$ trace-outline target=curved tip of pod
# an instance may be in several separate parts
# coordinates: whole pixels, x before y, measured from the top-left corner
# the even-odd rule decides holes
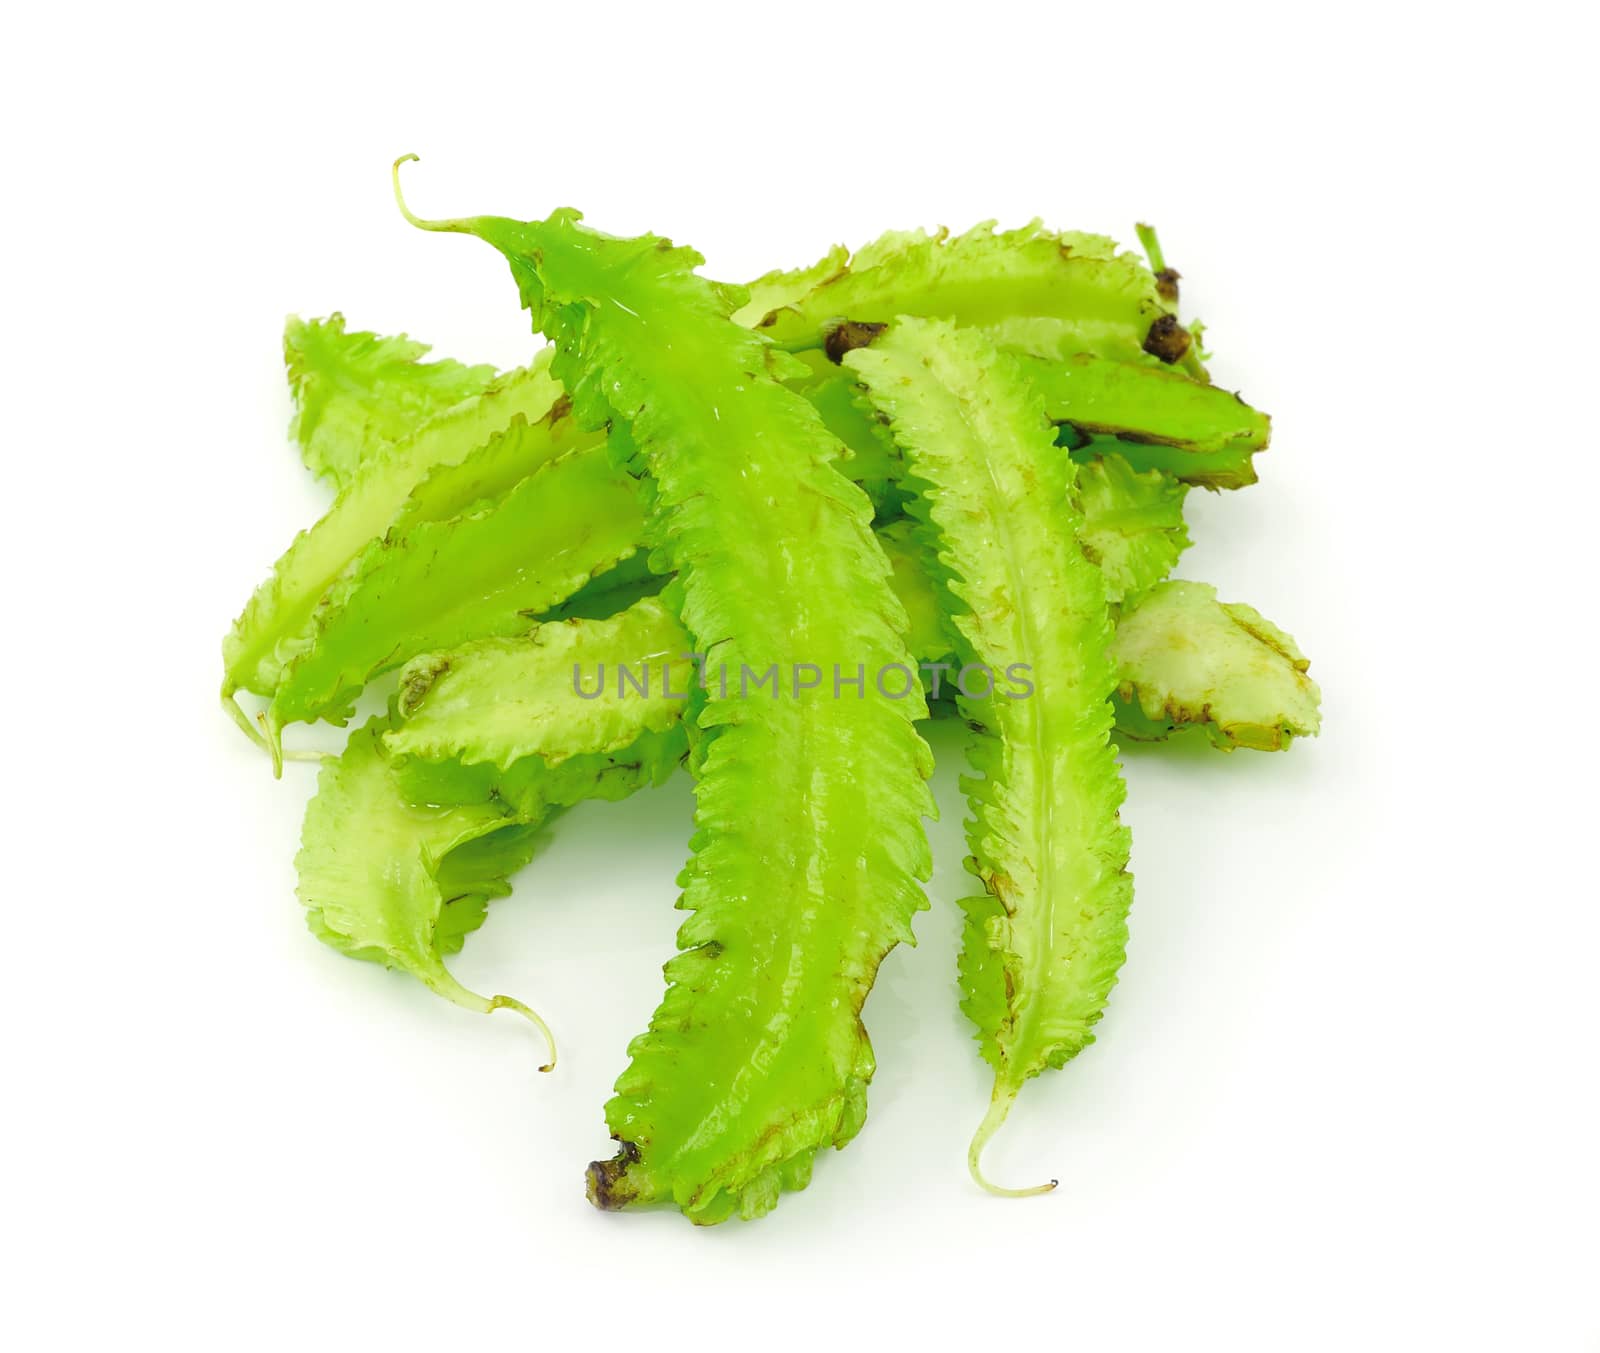
[[[466,1009],[489,1015],[497,1009],[509,1009],[521,1014],[541,1032],[548,1049],[548,1060],[538,1070],[548,1073],[554,1069],[557,1059],[555,1040],[549,1026],[535,1011],[519,1000],[502,994],[487,999],[461,985],[434,955],[434,961],[418,974],[435,993]]]
[[[548,1050],[548,1061],[539,1067],[540,1072],[548,1073],[554,1070],[557,1062],[556,1044],[552,1032],[547,1024],[538,1014],[525,1004],[509,996],[497,995],[488,1001],[487,1008],[489,1012],[502,1008],[513,1010],[522,1015],[537,1027],[543,1036]]]
[[[409,208],[404,198],[400,180],[401,167],[408,162],[420,162],[420,157],[414,153],[408,153],[396,158],[391,167],[391,181],[396,202],[401,213],[407,222],[419,229],[430,231],[460,231],[465,228],[463,222],[451,219],[431,220],[418,217]]]
[[[973,1179],[982,1189],[995,1196],[1013,1198],[1026,1197],[1049,1193],[1058,1187],[1058,1180],[1052,1178],[1047,1183],[1021,1188],[1008,1188],[994,1184],[985,1177],[981,1168],[981,1156],[986,1145],[1006,1119],[1015,1097],[1015,1090],[1008,1090],[997,1084],[989,1109],[971,1141],[968,1153],[969,1171]]]
[[[403,217],[411,224],[420,228],[427,228],[426,223],[412,213],[405,201],[400,180],[401,167],[408,162],[420,162],[420,157],[414,153],[407,153],[396,158],[391,167],[391,183],[397,205]]]

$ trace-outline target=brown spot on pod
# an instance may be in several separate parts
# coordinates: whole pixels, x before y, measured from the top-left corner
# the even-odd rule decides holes
[[[829,360],[837,364],[841,363],[844,355],[850,351],[868,345],[887,328],[887,324],[874,322],[862,322],[846,320],[840,323],[827,334],[824,344],[824,351]]]

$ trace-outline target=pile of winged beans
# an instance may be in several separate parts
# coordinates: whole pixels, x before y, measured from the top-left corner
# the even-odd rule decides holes
[[[564,209],[539,222],[416,219],[416,227],[478,236],[504,255],[546,348],[513,372],[425,359],[423,344],[347,330],[342,317],[289,324],[284,345],[303,461],[336,492],[323,518],[294,540],[226,637],[223,706],[282,771],[284,728],[299,721],[344,724],[369,685],[389,702],[322,765],[298,856],[299,892],[315,935],[349,955],[403,969],[461,1007],[516,1010],[550,1032],[526,1004],[466,991],[445,967],[563,806],[625,796],[686,769],[695,779],[696,815],[679,905],[687,911],[656,1016],[632,1045],[605,1116],[617,1153],[587,1167],[588,1198],[606,1210],[669,1202],[699,1224],[760,1215],[809,1181],[818,1149],[843,1146],[862,1128],[875,1059],[860,1014],[881,962],[927,904],[928,718],[959,717],[967,733],[970,873],[958,986],[994,1087],[968,1154],[972,1178],[994,1194],[1031,1194],[987,1181],[980,1155],[1029,1077],[1065,1064],[1090,1042],[1124,958],[1132,889],[1116,739],[1206,738],[1219,749],[1281,750],[1318,727],[1318,692],[1292,639],[1256,611],[1169,575],[1188,540],[1182,509],[1189,490],[1246,487],[1269,419],[1207,378],[1198,326],[1177,319],[1178,279],[1145,226],[1143,259],[1098,236],[1042,230],[901,233],[736,287],[699,276],[700,256],[658,237],[611,238]]]

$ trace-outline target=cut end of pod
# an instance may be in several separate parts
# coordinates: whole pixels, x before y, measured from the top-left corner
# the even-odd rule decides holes
[[[1143,350],[1168,366],[1182,361],[1191,349],[1191,336],[1174,315],[1164,314],[1152,322],[1143,344]]]
[[[586,1171],[586,1194],[591,1204],[604,1211],[618,1211],[637,1200],[627,1172],[641,1157],[640,1149],[633,1143],[621,1140],[616,1156],[608,1160],[591,1162]]]

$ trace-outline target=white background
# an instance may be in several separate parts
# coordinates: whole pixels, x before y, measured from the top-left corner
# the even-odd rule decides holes
[[[11,906],[5,967],[1,1319],[9,1347],[352,1348],[891,1346],[941,1335],[1031,1349],[1600,1349],[1594,743],[1595,294],[1591,32],[1566,7],[1298,6],[583,6],[517,6],[92,8],[8,21],[4,60],[4,664]],[[1053,1197],[1002,1203],[969,1184],[963,1152],[988,1090],[952,988],[961,848],[952,738],[941,732],[939,863],[918,947],[890,957],[866,1011],[880,1063],[867,1130],[765,1221],[698,1232],[674,1214],[602,1216],[582,1199],[582,1165],[607,1151],[600,1106],[656,1001],[691,808],[689,784],[571,814],[456,965],[470,986],[527,994],[558,1026],[564,1061],[548,1078],[520,1021],[477,1018],[313,942],[293,895],[292,859],[312,769],[293,765],[280,784],[216,708],[220,636],[257,580],[324,501],[288,447],[278,341],[284,314],[344,310],[354,326],[408,331],[463,359],[519,363],[533,347],[502,263],[485,247],[405,228],[387,195],[388,162],[410,150],[418,212],[539,215],[568,202],[613,233],[654,229],[699,246],[716,277],[741,278],[900,226],[1031,218],[1120,235],[1153,219],[1216,353],[1213,374],[1276,416],[1258,488],[1191,500],[1195,545],[1179,571],[1256,605],[1299,638],[1325,691],[1325,736],[1278,757],[1158,747],[1127,757],[1137,890],[1130,957],[1096,1047],[1028,1090],[987,1161],[1000,1178],[1061,1177]]]

